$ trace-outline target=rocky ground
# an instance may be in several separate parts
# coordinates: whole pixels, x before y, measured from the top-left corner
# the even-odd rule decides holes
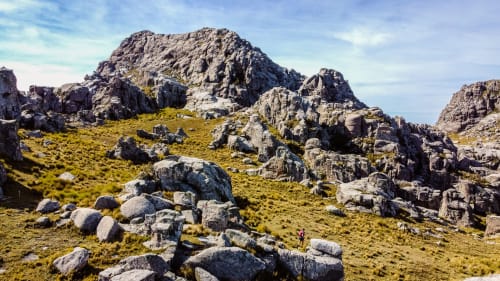
[[[17,249],[8,247],[0,255],[1,274],[12,279],[29,279],[40,273],[46,279],[63,278],[93,280],[142,280],[252,280],[285,279],[330,280],[395,279],[399,280],[454,279],[497,272],[500,267],[493,257],[499,252],[495,236],[499,233],[500,193],[498,170],[498,82],[490,81],[463,87],[452,99],[441,115],[437,127],[408,123],[402,117],[392,118],[378,108],[370,108],[357,99],[341,73],[331,69],[322,69],[310,78],[277,65],[259,50],[230,30],[206,28],[195,32],[177,35],[161,35],[146,31],[135,33],[124,40],[117,50],[81,83],[69,84],[57,88],[32,86],[28,92],[17,91],[15,73],[5,68],[0,69],[0,145],[4,161],[0,168],[0,192],[4,229],[15,229],[12,233],[0,233],[6,240],[15,242],[21,234],[48,239],[48,233],[54,232],[54,242],[70,248],[44,246],[42,254],[37,243],[27,243]],[[299,226],[308,228],[307,248],[293,250]],[[23,271],[22,257],[33,270]]]

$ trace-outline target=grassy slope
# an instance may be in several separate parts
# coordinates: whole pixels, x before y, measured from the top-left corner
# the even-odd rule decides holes
[[[72,228],[33,229],[33,222],[38,216],[32,212],[34,198],[40,198],[32,190],[40,191],[46,197],[56,197],[64,203],[75,202],[80,206],[91,206],[96,197],[102,194],[119,193],[122,184],[134,178],[140,171],[149,169],[148,165],[133,165],[127,161],[106,159],[103,154],[112,147],[120,135],[135,135],[135,130],[140,128],[151,130],[152,126],[159,123],[165,124],[172,130],[182,126],[190,136],[183,145],[170,145],[171,153],[197,157],[213,161],[225,168],[229,166],[244,169],[249,167],[230,157],[231,152],[226,148],[214,151],[206,148],[211,139],[210,130],[223,120],[175,119],[177,111],[169,109],[157,114],[143,115],[136,119],[108,122],[106,126],[95,128],[73,130],[66,133],[48,134],[42,139],[24,139],[33,152],[24,153],[25,159],[22,163],[6,163],[11,179],[5,189],[11,197],[8,201],[0,202],[0,256],[6,270],[0,277],[6,280],[41,280],[74,279],[95,280],[97,272],[126,256],[148,251],[139,244],[144,238],[127,234],[123,241],[109,244],[99,244],[94,235],[84,236]],[[259,177],[250,177],[240,173],[231,173],[233,192],[242,206],[242,214],[250,225],[261,231],[267,231],[279,237],[290,248],[297,247],[296,232],[299,227],[306,228],[307,238],[323,238],[336,241],[343,246],[346,280],[460,280],[467,276],[500,272],[500,245],[474,239],[471,234],[480,232],[469,228],[463,233],[455,233],[448,229],[440,246],[437,239],[403,233],[397,230],[396,223],[402,219],[382,218],[367,214],[347,213],[347,217],[338,217],[327,214],[324,210],[326,205],[336,203],[334,198],[325,199],[310,195],[307,189],[297,183],[282,183],[265,180]],[[50,266],[53,259],[67,252],[77,245],[86,247],[93,252],[89,266],[82,274],[68,278],[60,277]],[[73,184],[58,181],[57,175],[67,170],[79,177]],[[40,256],[40,260],[25,263],[20,259],[30,251]],[[434,224],[409,222],[420,229],[440,227]],[[43,147],[43,139],[52,139],[53,143]],[[327,193],[334,197],[335,187],[331,186]],[[47,156],[40,158],[35,155],[41,151]],[[118,216],[116,209],[111,215]]]

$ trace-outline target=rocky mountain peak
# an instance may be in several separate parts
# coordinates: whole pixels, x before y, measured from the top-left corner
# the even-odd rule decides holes
[[[469,85],[465,85],[457,92],[453,95],[448,105],[442,111],[437,122],[436,126],[442,130],[449,132],[460,132],[470,130],[479,125],[483,128],[479,131],[490,130],[498,128],[498,117],[488,118],[492,120],[485,120],[487,116],[498,113],[500,106],[500,80],[488,80],[490,81],[477,82]]]
[[[230,100],[235,108],[252,105],[263,92],[277,86],[282,86],[293,90],[297,90],[304,78],[300,73],[281,67],[268,58],[260,49],[254,47],[247,41],[239,37],[235,32],[224,29],[204,28],[190,33],[166,35],[143,31],[133,34],[124,40],[107,61],[101,62],[95,73],[103,77],[121,76],[129,79],[143,89],[156,86],[154,78],[163,77],[176,80],[189,88],[188,95],[198,98],[200,93],[204,94],[201,98],[207,101],[206,95]]]
[[[332,69],[321,68],[319,73],[306,79],[298,91],[302,96],[306,96],[317,97],[325,102],[342,103],[351,103],[354,108],[362,108],[367,107],[355,97],[347,81],[343,77],[342,73]]]

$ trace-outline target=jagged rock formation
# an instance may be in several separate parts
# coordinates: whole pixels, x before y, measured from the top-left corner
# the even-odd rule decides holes
[[[464,85],[460,90],[453,95],[448,105],[442,111],[437,122],[436,126],[441,129],[448,132],[459,132],[477,129],[478,126],[482,127],[482,131],[492,130],[493,133],[498,133],[498,110],[500,107],[500,80],[489,80],[491,81],[478,82],[468,85]],[[487,116],[493,114],[490,122],[483,122]]]
[[[203,28],[197,31],[184,34],[164,35],[146,31],[137,32],[124,40],[107,61],[101,62],[95,73],[102,77],[120,76],[127,77],[137,85],[150,90],[153,95],[159,96],[160,89],[165,86],[160,84],[161,80],[170,81],[174,79],[188,87],[186,100],[192,109],[205,111],[216,110],[230,110],[253,104],[264,91],[276,86],[282,86],[296,90],[304,78],[296,72],[287,70],[272,62],[266,55],[233,32],[226,29]],[[171,91],[178,99],[183,90]],[[181,103],[173,103],[181,106]]]
[[[22,160],[22,156],[20,148],[20,141],[17,134],[18,126],[17,120],[20,116],[19,97],[19,93],[17,89],[17,80],[12,70],[10,70],[2,66],[0,69],[0,155],[2,155],[13,160]]]

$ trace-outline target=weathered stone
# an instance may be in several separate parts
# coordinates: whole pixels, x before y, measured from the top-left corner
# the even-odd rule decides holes
[[[229,149],[238,151],[246,153],[254,152],[255,150],[253,146],[246,138],[239,136],[233,135],[231,135],[227,137],[227,146]]]
[[[132,280],[137,281],[155,281],[155,272],[148,270],[137,269],[133,269],[122,273],[111,278],[110,281],[128,281]]]
[[[42,213],[48,213],[56,211],[60,208],[60,203],[56,200],[46,198],[39,202],[35,211]]]
[[[62,180],[71,182],[75,180],[77,178],[74,175],[69,172],[65,172],[60,175],[59,176],[58,178]]]
[[[43,216],[36,219],[35,224],[37,227],[44,228],[50,227],[52,225],[52,221],[47,217]]]
[[[95,232],[98,225],[102,217],[101,213],[96,210],[88,208],[78,208],[72,212],[70,217],[76,227],[82,231],[91,233]]]
[[[196,267],[195,270],[195,280],[198,281],[219,281],[219,279],[218,279],[207,271],[200,267]]]
[[[329,213],[339,216],[345,216],[344,212],[338,208],[332,205],[329,205],[325,207],[326,211]]]
[[[0,119],[4,119],[9,120],[17,119],[20,115],[19,92],[17,88],[17,79],[13,71],[2,66],[0,69],[0,91],[1,95],[0,100]]]
[[[271,157],[275,155],[275,151],[280,144],[276,139],[270,132],[265,124],[263,124],[258,115],[252,115],[246,125],[242,130],[243,134],[248,138],[250,143],[257,151],[258,155],[258,159],[260,162],[264,162],[268,161]]]
[[[238,247],[212,247],[202,251],[196,255],[189,258],[183,265],[192,268],[200,267],[208,271],[217,278],[223,280],[253,280],[256,275],[264,270],[265,266],[264,262],[254,256],[248,252]]]
[[[307,178],[308,178],[308,170],[305,165],[299,157],[290,151],[287,147],[280,146],[275,149],[275,155],[273,156],[265,163],[260,167],[260,174],[265,178],[269,179],[273,179],[281,181],[295,181],[299,182]]]
[[[19,161],[23,159],[22,154],[20,148],[20,141],[19,137],[17,133],[18,129],[17,120],[6,120],[0,119],[0,155],[3,155],[12,160]],[[1,111],[1,105],[0,108]]]
[[[472,210],[470,206],[464,201],[464,196],[454,189],[449,189],[443,192],[443,197],[439,211],[439,216],[452,222],[462,226],[471,226],[475,224],[474,220]]]
[[[232,229],[228,229],[224,232],[230,240],[234,245],[248,250],[255,249],[257,245],[256,241],[246,233],[243,232],[238,230]]]
[[[348,210],[366,211],[374,213],[381,216],[396,216],[396,210],[391,201],[395,196],[396,187],[390,178],[386,175],[381,173],[373,173],[367,178],[366,178],[348,183],[343,183],[337,188],[336,197],[338,202],[344,204]]]
[[[202,201],[204,200],[198,202],[198,209],[200,209],[202,213],[202,225],[205,227],[210,229],[214,231],[224,231],[227,227],[229,218],[228,207],[226,204],[215,202],[217,201]]]
[[[84,268],[87,264],[90,254],[90,253],[87,249],[76,247],[72,252],[64,256],[58,258],[54,260],[53,264],[63,275],[67,275],[71,273],[71,272],[75,272],[79,271]]]
[[[319,251],[334,257],[341,259],[342,257],[342,248],[337,243],[330,241],[319,239],[313,239],[315,238],[311,239],[310,244],[311,248]]]
[[[500,236],[500,216],[496,216],[492,215],[487,217],[486,224],[485,236],[487,237],[492,236]]]
[[[126,160],[130,160],[136,164],[140,164],[158,160],[156,155],[150,155],[146,152],[144,148],[137,146],[135,139],[131,137],[120,137],[115,147],[107,152],[106,156],[110,158],[118,158]]]
[[[109,209],[113,209],[119,207],[119,204],[116,200],[112,195],[105,195],[97,198],[94,204],[94,208],[98,210]]]
[[[173,195],[173,200],[175,205],[178,205],[186,209],[192,209],[195,205],[196,207],[196,196],[197,195],[192,192],[185,192],[176,191]]]
[[[113,278],[116,276],[122,275],[127,273],[141,270],[151,272],[153,280],[155,280],[170,270],[170,266],[169,261],[165,261],[161,256],[153,254],[145,254],[143,255],[135,256],[131,256],[121,260],[117,265],[104,270],[99,273],[98,281],[104,281],[115,280],[111,278]],[[123,279],[126,280],[137,280],[135,279]]]
[[[97,227],[96,232],[97,238],[98,238],[100,242],[110,242],[116,239],[117,237],[120,233],[122,229],[121,228],[116,220],[109,216],[104,216],[100,221]]]
[[[127,201],[121,205],[120,210],[123,216],[129,219],[131,219],[139,217],[143,217],[147,214],[151,214],[155,213],[155,209],[154,204],[149,201],[149,200],[142,196],[136,196]]]
[[[150,193],[154,192],[156,186],[155,182],[147,180],[136,179],[126,183],[124,187],[124,191],[128,193],[134,194],[136,196],[140,195],[143,193]]]
[[[155,176],[159,181],[162,188],[171,191],[191,191],[196,193],[197,197],[203,200],[208,200],[213,199],[221,201],[228,201],[235,202],[234,198],[232,194],[231,180],[229,176],[222,168],[211,162],[200,159],[182,156],[168,156],[167,159],[157,162],[153,166]]]
[[[148,200],[153,204],[154,208],[156,211],[166,209],[172,209],[174,208],[174,204],[172,201],[162,198],[158,196],[146,194],[141,195]]]

